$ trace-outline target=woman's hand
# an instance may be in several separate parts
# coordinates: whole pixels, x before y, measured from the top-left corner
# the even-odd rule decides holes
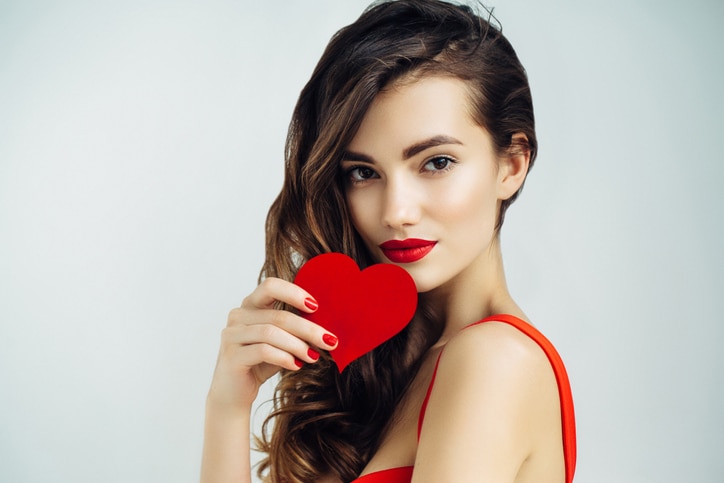
[[[337,338],[318,325],[288,311],[273,308],[276,302],[282,302],[303,312],[312,313],[317,309],[317,303],[309,293],[295,284],[276,278],[267,278],[244,300],[240,307],[232,310],[229,315],[227,325],[222,334],[220,351],[207,402],[217,410],[248,410],[256,397],[260,386],[281,369],[298,370],[305,363],[314,363],[320,358],[316,348],[331,350],[337,346]]]
[[[320,356],[315,348],[334,349],[337,344],[336,337],[317,325],[289,311],[274,309],[275,302],[282,302],[302,312],[310,313],[316,311],[317,303],[309,293],[290,282],[270,277],[260,284],[243,302],[241,306],[230,312],[227,325],[222,334],[218,359],[207,401],[201,474],[201,482],[251,482],[250,443],[250,409],[262,383],[282,368],[297,370],[305,363],[314,363]]]

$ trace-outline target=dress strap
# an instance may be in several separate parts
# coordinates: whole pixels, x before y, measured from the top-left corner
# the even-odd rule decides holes
[[[467,326],[462,330],[487,322],[501,322],[509,324],[524,333],[538,344],[546,355],[553,369],[556,380],[558,384],[560,404],[566,483],[572,483],[575,470],[577,451],[574,408],[570,383],[565,367],[559,354],[551,342],[538,330],[520,318],[507,314],[496,314]],[[443,351],[441,351],[436,363],[429,387],[422,405],[418,421],[418,441],[420,436],[426,410],[435,380],[437,371]]]

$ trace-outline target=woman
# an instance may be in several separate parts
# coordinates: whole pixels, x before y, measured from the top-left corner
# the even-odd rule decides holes
[[[273,482],[427,482],[571,482],[575,463],[575,435],[570,390],[563,366],[550,343],[532,327],[506,288],[499,237],[504,214],[521,189],[537,152],[532,103],[526,74],[509,43],[496,28],[467,8],[435,0],[401,0],[377,4],[333,37],[296,105],[288,136],[285,182],[267,220],[267,252],[260,285],[230,314],[208,398],[202,482],[251,481],[249,451],[250,409],[262,383],[281,370],[273,411],[259,445],[268,454],[258,472]],[[410,274],[420,295],[417,312],[407,328],[339,373],[328,355],[339,344],[336,336],[301,316],[319,308],[314,296],[291,282],[302,263],[325,252],[340,252],[351,256],[362,268],[377,262],[396,263]]]

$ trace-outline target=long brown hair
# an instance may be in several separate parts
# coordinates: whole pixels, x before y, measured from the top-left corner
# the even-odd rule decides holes
[[[333,36],[299,99],[290,124],[286,146],[285,177],[282,189],[269,212],[266,224],[266,258],[260,277],[279,277],[291,281],[301,264],[315,255],[331,251],[349,254],[363,268],[374,262],[350,221],[339,163],[375,96],[396,81],[430,75],[454,76],[465,81],[470,96],[470,116],[490,133],[499,155],[514,149],[528,150],[532,166],[537,150],[532,102],[526,74],[512,47],[497,27],[468,7],[437,0],[397,0],[374,4],[356,21]],[[297,371],[283,371],[275,392],[273,413],[266,420],[258,445],[268,455],[259,466],[259,474],[274,482],[310,482],[330,473],[347,482],[357,477],[375,450],[396,406],[416,371],[421,357],[439,335],[441,321],[426,309],[423,294],[414,325],[353,363],[340,375],[327,354],[318,361]],[[498,229],[509,204],[517,195],[503,202],[498,216]],[[514,145],[513,134],[524,133],[524,139]]]

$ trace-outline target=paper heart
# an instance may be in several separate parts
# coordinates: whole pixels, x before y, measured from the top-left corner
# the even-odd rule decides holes
[[[318,309],[312,314],[303,313],[303,317],[318,324],[337,336],[339,340],[337,348],[330,352],[341,373],[348,364],[396,335],[410,322],[415,312],[417,303],[417,291],[413,280],[405,270],[393,264],[375,264],[361,271],[353,259],[341,253],[328,253],[314,257],[301,267],[293,281],[312,295],[318,303]]]

